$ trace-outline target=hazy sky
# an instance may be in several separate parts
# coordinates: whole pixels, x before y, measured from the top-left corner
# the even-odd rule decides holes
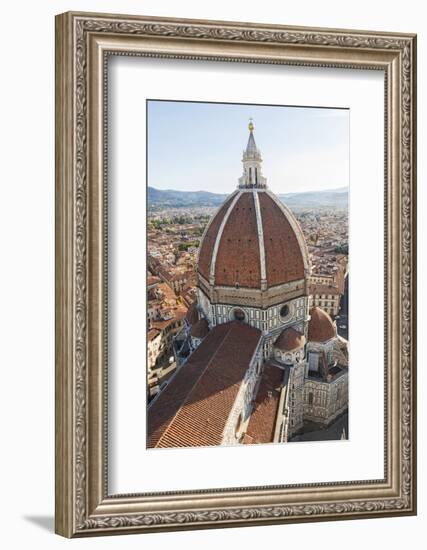
[[[228,193],[234,190],[242,173],[242,154],[248,139],[248,121],[251,116],[255,124],[254,136],[263,158],[263,175],[267,177],[267,185],[276,193],[297,192],[337,188],[347,186],[349,182],[349,110],[331,109],[164,101],[149,100],[148,105],[148,185],[161,189],[175,189],[185,191],[203,190],[220,193]]]

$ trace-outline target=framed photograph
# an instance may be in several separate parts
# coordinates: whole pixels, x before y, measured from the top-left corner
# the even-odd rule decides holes
[[[56,17],[56,533],[69,537],[407,515],[416,514],[416,299],[416,188],[416,36],[411,34],[340,30],[69,12]]]

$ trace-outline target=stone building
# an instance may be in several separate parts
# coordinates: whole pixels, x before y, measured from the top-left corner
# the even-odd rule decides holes
[[[182,329],[184,323],[183,319],[184,315],[181,311],[175,311],[171,318],[152,321],[147,336],[147,385],[149,398],[151,398],[160,392],[164,383],[176,368],[176,363],[174,353],[173,344],[176,337]]]
[[[328,314],[316,307],[310,310],[310,262],[304,235],[294,215],[267,187],[267,181],[262,172],[262,158],[254,138],[254,127],[251,120],[247,146],[243,153],[243,173],[238,182],[238,187],[225,201],[208,223],[201,241],[197,265],[197,302],[191,306],[186,318],[184,328],[175,340],[176,373],[148,408],[148,447],[158,447],[285,442],[303,430],[306,421],[326,426],[347,408],[347,389],[348,365],[340,365],[337,358],[347,343],[337,338],[335,328]]]
[[[336,327],[327,313],[318,307],[314,307],[310,312],[310,318],[308,334],[308,342],[306,351],[308,360],[308,369],[304,386],[304,419],[314,422],[324,425],[330,424],[333,420],[347,409],[348,403],[348,369],[347,342],[337,335]]]
[[[339,314],[341,294],[337,287],[316,283],[312,283],[310,286],[310,307],[319,307],[333,317]]]

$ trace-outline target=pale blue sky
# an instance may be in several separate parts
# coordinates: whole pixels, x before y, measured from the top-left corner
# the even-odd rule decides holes
[[[248,138],[248,120],[252,116],[255,126],[254,136],[263,158],[263,173],[267,178],[267,185],[276,193],[299,192],[343,187],[349,185],[349,110],[331,109],[208,103],[161,101],[149,100],[148,106],[148,185],[161,189],[174,189],[184,191],[202,190],[220,193],[233,192],[242,173],[241,157]]]

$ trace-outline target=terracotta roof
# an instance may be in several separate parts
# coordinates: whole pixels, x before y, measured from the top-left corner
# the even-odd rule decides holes
[[[181,321],[184,317],[184,312],[181,310],[173,310],[175,311],[171,312],[172,318],[164,320],[153,320],[151,324],[153,329],[163,330],[169,326],[177,322],[177,321]]]
[[[309,292],[311,294],[316,294],[335,295],[339,295],[340,293],[337,287],[336,286],[314,283],[310,285]]]
[[[260,208],[263,221],[264,240],[266,267],[267,283],[269,287],[285,283],[304,278],[304,268],[303,255],[295,233],[288,219],[276,203],[271,198],[267,193],[259,193]]]
[[[305,344],[305,336],[293,328],[291,327],[283,330],[275,342],[274,346],[282,351],[291,351],[303,347]]]
[[[147,286],[155,285],[161,282],[161,280],[159,277],[155,276],[148,276],[147,279]]]
[[[285,213],[267,192],[259,190],[253,191],[240,191],[236,199],[235,195],[230,196],[212,220],[201,243],[198,265],[198,272],[208,281],[211,265],[215,261],[215,285],[234,287],[237,282],[241,288],[261,288],[261,260],[259,239],[263,239],[267,285],[270,287],[304,278],[304,252],[301,248],[291,223],[298,225],[291,213]],[[261,218],[262,231],[258,224],[256,212],[256,197],[258,195]],[[220,233],[221,223],[225,220],[222,233]]]
[[[197,302],[193,302],[188,309],[188,310],[185,317],[186,321],[191,325],[194,325],[199,319],[199,317],[197,307]]]
[[[261,338],[261,331],[245,324],[234,321],[214,327],[184,365],[179,369],[166,387],[148,409],[147,447],[182,447],[219,445],[222,441],[223,430],[250,362]]]
[[[311,317],[308,327],[308,340],[314,342],[324,342],[336,336],[336,330],[333,322],[330,316],[323,310],[318,307],[313,307],[309,313]]]
[[[244,439],[242,443],[268,443],[273,442],[281,388],[284,372],[279,368],[268,362],[264,368],[257,394],[254,402],[254,406]]]
[[[209,330],[208,321],[204,318],[202,318],[193,325],[190,332],[191,336],[197,338],[203,338],[208,334]]]
[[[216,238],[222,221],[232,201],[233,195],[230,195],[219,209],[212,219],[202,241],[201,240],[198,264],[198,270],[203,277],[207,280],[209,280],[209,274],[212,254],[214,249]]]
[[[161,332],[157,329],[150,329],[148,332],[148,340],[151,341],[155,339],[160,333]]]
[[[215,284],[222,286],[234,286],[237,282],[241,287],[256,288],[260,287],[260,251],[255,207],[253,193],[243,191],[230,213],[222,234],[215,262]]]

